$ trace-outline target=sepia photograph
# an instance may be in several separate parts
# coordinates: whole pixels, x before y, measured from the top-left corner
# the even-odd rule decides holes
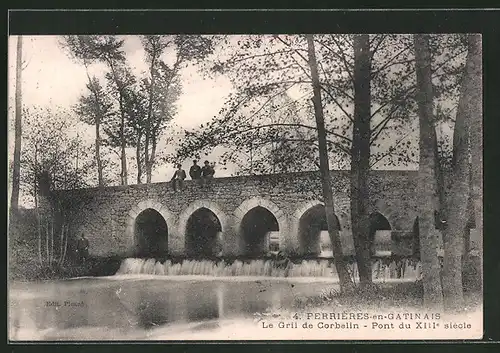
[[[474,33],[174,34],[71,34],[63,35],[9,35],[8,44],[8,338],[10,342],[322,340],[424,340],[481,339],[483,335],[483,142],[482,35]]]

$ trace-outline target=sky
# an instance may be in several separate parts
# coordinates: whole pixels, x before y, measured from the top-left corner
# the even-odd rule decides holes
[[[69,110],[77,102],[78,98],[86,89],[87,77],[84,67],[70,59],[64,51],[59,46],[59,36],[24,36],[23,41],[23,58],[25,62],[25,68],[22,73],[22,87],[23,105],[46,107],[61,107]],[[182,70],[181,77],[183,83],[182,94],[177,102],[178,112],[174,119],[173,123],[180,128],[193,128],[209,120],[218,113],[228,95],[232,91],[232,86],[228,79],[222,77],[215,79],[206,78],[192,65]],[[124,36],[125,40],[124,50],[129,64],[137,74],[146,69],[143,49],[138,36]],[[9,116],[12,117],[14,103],[16,56],[17,37],[11,35],[9,39],[8,62],[8,92],[10,112]],[[172,166],[168,165],[158,168],[152,181],[162,181],[175,170]],[[90,68],[91,74],[102,77],[105,70],[104,65],[94,65]],[[77,129],[80,134],[88,134],[89,140],[93,138],[91,127],[80,124]],[[13,148],[12,138],[9,133],[9,147]],[[220,175],[229,174],[231,171],[220,171]]]
[[[84,92],[87,79],[84,67],[72,61],[60,48],[58,44],[58,36],[30,36],[23,39],[23,56],[27,66],[23,71],[23,99],[25,104],[44,106],[56,106],[69,107],[76,103],[79,95]],[[176,124],[187,127],[192,127],[214,116],[220,108],[231,88],[231,83],[223,78],[213,79],[205,78],[192,66],[182,71],[183,93],[178,102],[178,114],[175,120]],[[144,57],[138,37],[130,35],[125,42],[125,49],[128,60],[132,68],[139,72],[145,69]],[[9,67],[9,101],[13,104],[15,83],[15,75],[16,37],[9,37],[8,61]],[[90,69],[97,75],[104,69],[97,65]]]

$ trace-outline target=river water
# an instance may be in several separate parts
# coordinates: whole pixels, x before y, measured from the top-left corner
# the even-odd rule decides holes
[[[226,335],[234,329],[220,329],[229,323],[246,323],[243,334],[248,334],[248,328],[255,327],[255,320],[277,312],[293,312],[294,304],[305,298],[318,295],[338,288],[338,279],[328,261],[307,261],[289,266],[287,270],[274,268],[269,261],[255,260],[248,263],[237,261],[230,265],[205,261],[185,261],[181,264],[161,263],[152,259],[125,259],[116,275],[107,277],[92,277],[32,283],[9,283],[9,339],[14,340],[140,340],[148,339],[183,340],[195,333],[209,333],[215,330],[226,334],[221,339],[232,339]],[[387,270],[387,276],[383,276],[382,281],[413,281],[420,275],[409,267],[402,279],[394,279]]]
[[[159,332],[158,329],[172,328],[181,329],[186,333],[193,331],[215,329],[222,320],[254,320],[258,314],[266,313],[270,310],[291,309],[296,298],[317,294],[323,290],[335,288],[336,284],[324,281],[273,279],[240,278],[215,279],[207,277],[184,276],[175,278],[142,275],[134,276],[127,275],[102,278],[86,278],[38,283],[11,283],[9,293],[10,308],[9,313],[10,330],[9,335],[11,340],[138,340],[150,338]],[[179,336],[168,339],[183,339]]]

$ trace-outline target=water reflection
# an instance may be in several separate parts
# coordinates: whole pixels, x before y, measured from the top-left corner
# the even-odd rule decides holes
[[[196,329],[208,329],[216,325],[217,320],[235,318],[249,318],[258,312],[264,312],[270,308],[291,307],[295,296],[317,293],[331,285],[323,283],[297,283],[292,288],[290,282],[272,281],[175,281],[150,279],[134,280],[81,279],[60,282],[12,285],[10,292],[10,338],[14,340],[67,339],[133,339],[127,332],[133,330],[147,333],[151,329],[172,324],[200,322]],[[106,336],[111,330],[115,333]]]

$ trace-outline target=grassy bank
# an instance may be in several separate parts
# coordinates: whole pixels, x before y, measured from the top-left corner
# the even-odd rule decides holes
[[[353,310],[360,310],[370,308],[375,310],[393,308],[406,308],[423,309],[423,286],[422,281],[416,281],[414,282],[392,283],[379,283],[367,288],[356,286],[351,292],[343,293],[336,289],[326,290],[314,296],[304,297],[298,297],[295,299],[294,306],[297,310],[301,310],[315,308],[341,308]],[[465,288],[464,295],[465,302],[464,311],[468,311],[473,310],[482,304],[482,293],[475,288]]]
[[[10,278],[17,281],[30,281],[45,280],[64,279],[89,276],[107,276],[114,275],[118,269],[122,260],[121,258],[114,257],[112,258],[90,258],[85,264],[67,263],[61,266],[56,265],[50,266],[42,266],[38,263],[25,264],[24,266],[14,265],[9,268]]]

